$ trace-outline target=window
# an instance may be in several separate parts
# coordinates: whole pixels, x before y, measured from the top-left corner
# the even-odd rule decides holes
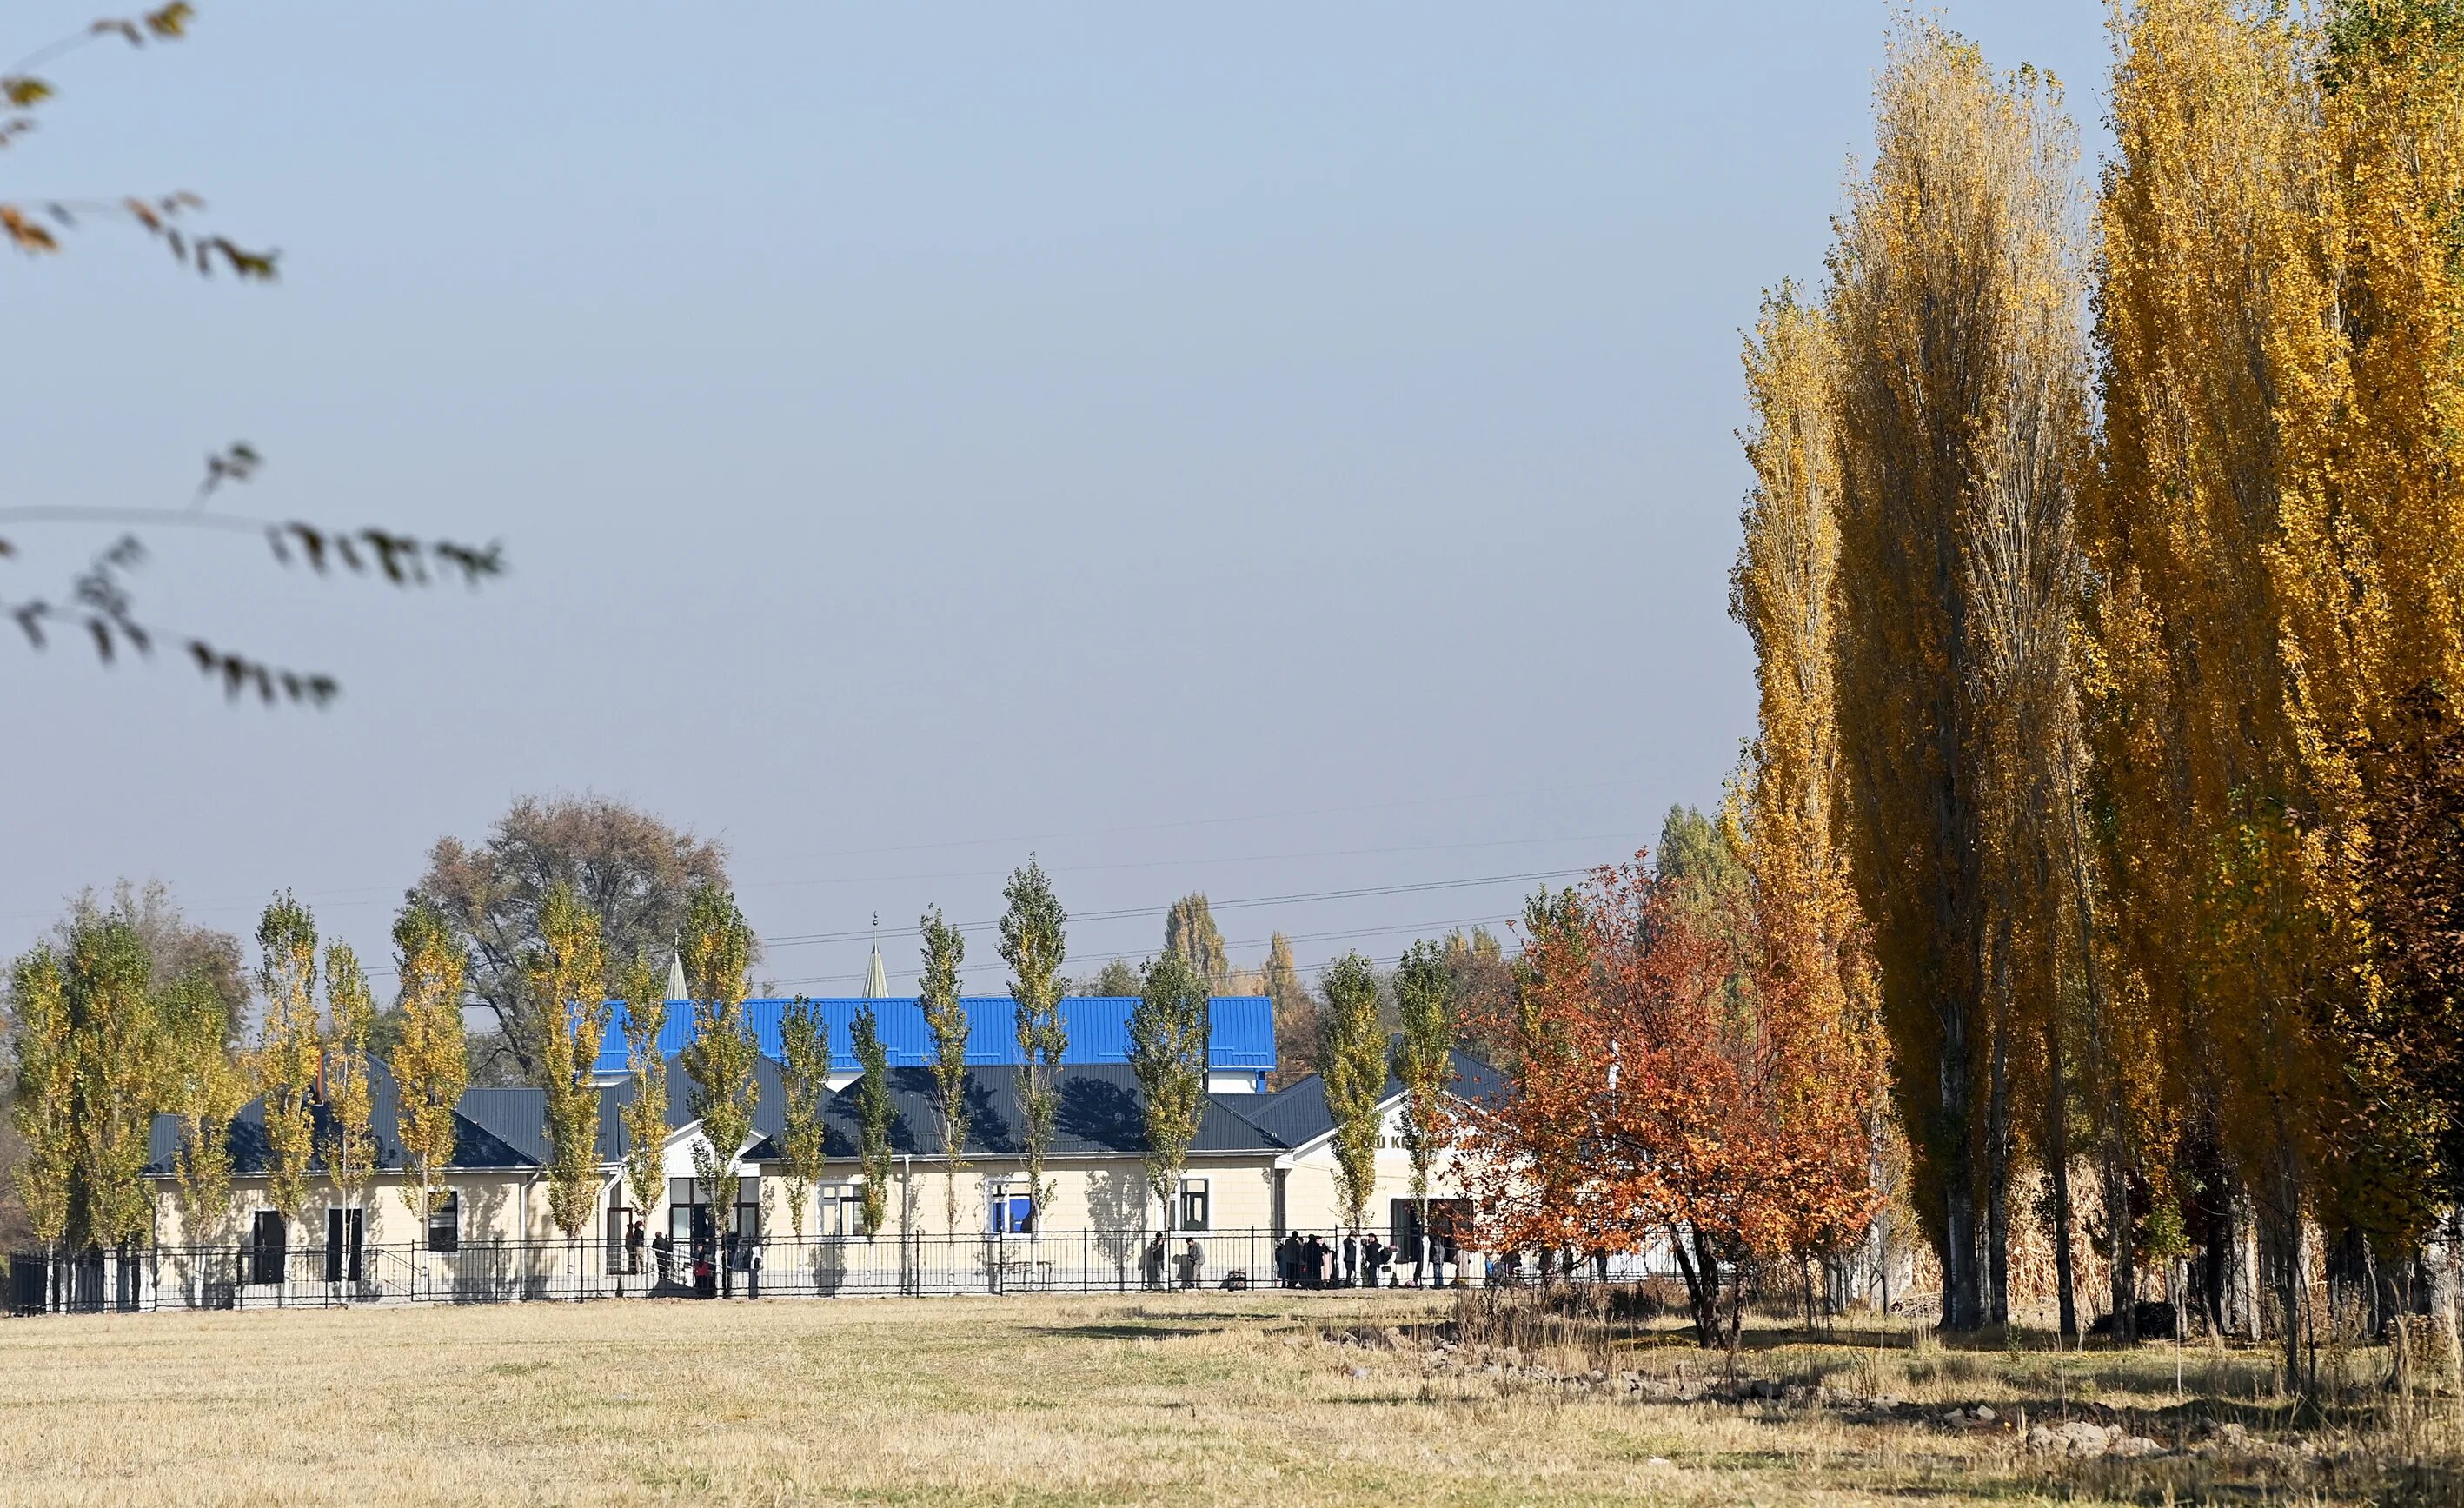
[[[860,1186],[845,1184],[821,1185],[818,1195],[819,1207],[818,1234],[825,1236],[854,1235],[864,1234]]]
[[[429,1252],[451,1253],[458,1251],[459,1210],[458,1191],[447,1190],[429,1213],[427,1244]]]
[[[1177,1229],[1192,1231],[1203,1231],[1209,1229],[1210,1202],[1208,1181],[1200,1178],[1186,1178],[1181,1182]]]
[[[745,1175],[738,1178],[735,1209],[734,1231],[742,1240],[759,1240],[761,1227],[761,1185],[758,1175]]]
[[[993,1233],[1025,1233],[1033,1230],[1033,1201],[1028,1195],[1004,1184],[995,1184],[988,1186],[989,1231]]]

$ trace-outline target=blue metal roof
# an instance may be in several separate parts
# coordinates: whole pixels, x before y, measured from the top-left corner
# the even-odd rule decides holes
[[[825,1021],[833,1072],[858,1073],[849,1029],[858,1007],[872,1005],[891,1068],[928,1067],[932,1041],[917,999],[834,997],[810,1000]],[[1225,996],[1211,1000],[1211,1065],[1219,1070],[1271,1072],[1276,1063],[1271,998],[1262,996]],[[1125,1064],[1130,1060],[1129,1020],[1137,997],[1066,997],[1060,1005],[1067,1038],[1065,1065]],[[967,1063],[976,1066],[1018,1066],[1022,1061],[1016,1038],[1013,1001],[1005,995],[960,997],[971,1022]],[[775,1060],[782,1057],[780,1030],[787,999],[766,998],[744,1001],[744,1010],[758,1036],[761,1052]],[[611,1020],[595,1065],[599,1075],[611,1076],[626,1072],[626,1004],[611,1001]],[[663,1056],[679,1053],[694,1036],[691,1001],[669,1000],[658,1045]]]

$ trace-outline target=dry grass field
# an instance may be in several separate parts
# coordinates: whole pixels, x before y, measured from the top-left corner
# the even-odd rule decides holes
[[[1739,1375],[1802,1384],[1793,1397],[1741,1400],[1722,1365],[1662,1334],[1639,1335],[1613,1357],[1428,1349],[1413,1328],[1451,1315],[1443,1300],[1402,1296],[1195,1295],[1137,1299],[966,1299],[553,1305],[0,1320],[0,1501],[54,1503],[527,1502],[1346,1504],[1348,1508],[1461,1503],[2451,1501],[2458,1478],[2406,1455],[2450,1460],[2445,1424],[2287,1435],[2260,1357],[2189,1352],[2181,1399],[2169,1348],[2065,1357],[2024,1351],[1947,1352],[1899,1335],[1749,1346]],[[2167,1453],[2139,1461],[2055,1459],[2027,1448],[2019,1409],[2035,1420],[2116,1418]],[[1994,1424],[1944,1422],[1942,1409],[1982,1402],[1998,1411]],[[2247,1437],[2215,1434],[2223,1421],[2246,1422]],[[1330,1342],[1354,1326],[1372,1344]],[[1584,1382],[1539,1377],[1546,1364]],[[1407,1344],[1375,1343],[1391,1325]]]

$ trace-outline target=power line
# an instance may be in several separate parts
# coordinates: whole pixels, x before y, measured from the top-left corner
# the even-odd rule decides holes
[[[1428,797],[1293,810],[1082,830],[1075,832],[992,838],[960,839],[821,852],[811,857],[828,858],[1011,844],[1047,842],[1067,838],[1146,832],[1402,809],[1410,807],[1452,805],[1532,794],[1585,792],[1633,784],[1620,778],[1576,786],[1541,786],[1456,796]]]
[[[1368,856],[1540,846],[1557,843],[1635,842],[1637,833],[1624,832],[1375,848],[1306,851],[1279,854],[1128,861],[1055,866],[1055,876],[1148,869],[1195,868],[1243,863],[1288,862],[1335,857]],[[892,884],[942,879],[1001,877],[1009,872],[996,869],[880,876],[850,876],[797,880],[769,880],[739,883],[738,890],[844,884]],[[338,910],[385,903],[406,888],[395,884],[326,888],[299,893],[304,899]],[[218,899],[184,902],[182,910],[200,914],[246,909],[263,904],[259,899]],[[0,913],[7,920],[40,919],[57,914],[53,910]],[[1263,817],[1204,819],[1209,824],[1270,819]],[[1153,830],[1109,829],[1077,835]],[[961,846],[954,843],[916,846],[930,848]],[[899,852],[888,849],[847,853]],[[1380,809],[1365,808],[1327,809]]]
[[[1620,832],[1456,843],[1313,851],[1280,854],[1052,865],[1051,872],[1056,878],[1076,875],[1129,870],[1204,867],[1244,863],[1280,862],[1336,857],[1370,856],[1535,846],[1564,843],[1602,843],[1634,841],[1637,833]],[[965,878],[1002,878],[1009,871],[996,869],[880,876],[849,876],[800,880],[759,881],[744,885],[742,889],[902,882]]]
[[[1510,875],[1283,895],[1210,902],[1211,911],[1221,912],[1273,905],[1292,905],[1332,900],[1471,888],[1485,885],[1532,882],[1573,877],[1592,873],[1591,866]],[[764,948],[862,941],[876,935],[869,928],[838,932],[761,938]],[[1084,913],[1070,917],[1074,923],[1164,916],[1172,908],[1168,905]],[[960,932],[983,932],[1000,926],[997,919],[957,924]]]
[[[1451,928],[1510,923],[1520,917],[1492,915],[1440,921],[1287,936],[1286,942],[1323,942],[1405,933],[1426,934]],[[861,983],[866,976],[862,973],[838,975],[802,976],[767,982],[775,988],[828,984]],[[1074,954],[1063,960],[1063,968],[1111,963],[1121,957],[1118,953],[1107,954]],[[1227,947],[1253,947],[1266,944],[1272,939],[1254,939],[1225,943]],[[1372,958],[1371,963],[1390,966],[1400,961],[1400,954],[1391,958]]]

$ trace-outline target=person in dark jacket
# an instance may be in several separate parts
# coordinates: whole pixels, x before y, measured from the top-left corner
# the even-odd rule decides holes
[[[1347,1231],[1342,1240],[1342,1284],[1346,1287],[1358,1287],[1359,1243],[1356,1231]]]

